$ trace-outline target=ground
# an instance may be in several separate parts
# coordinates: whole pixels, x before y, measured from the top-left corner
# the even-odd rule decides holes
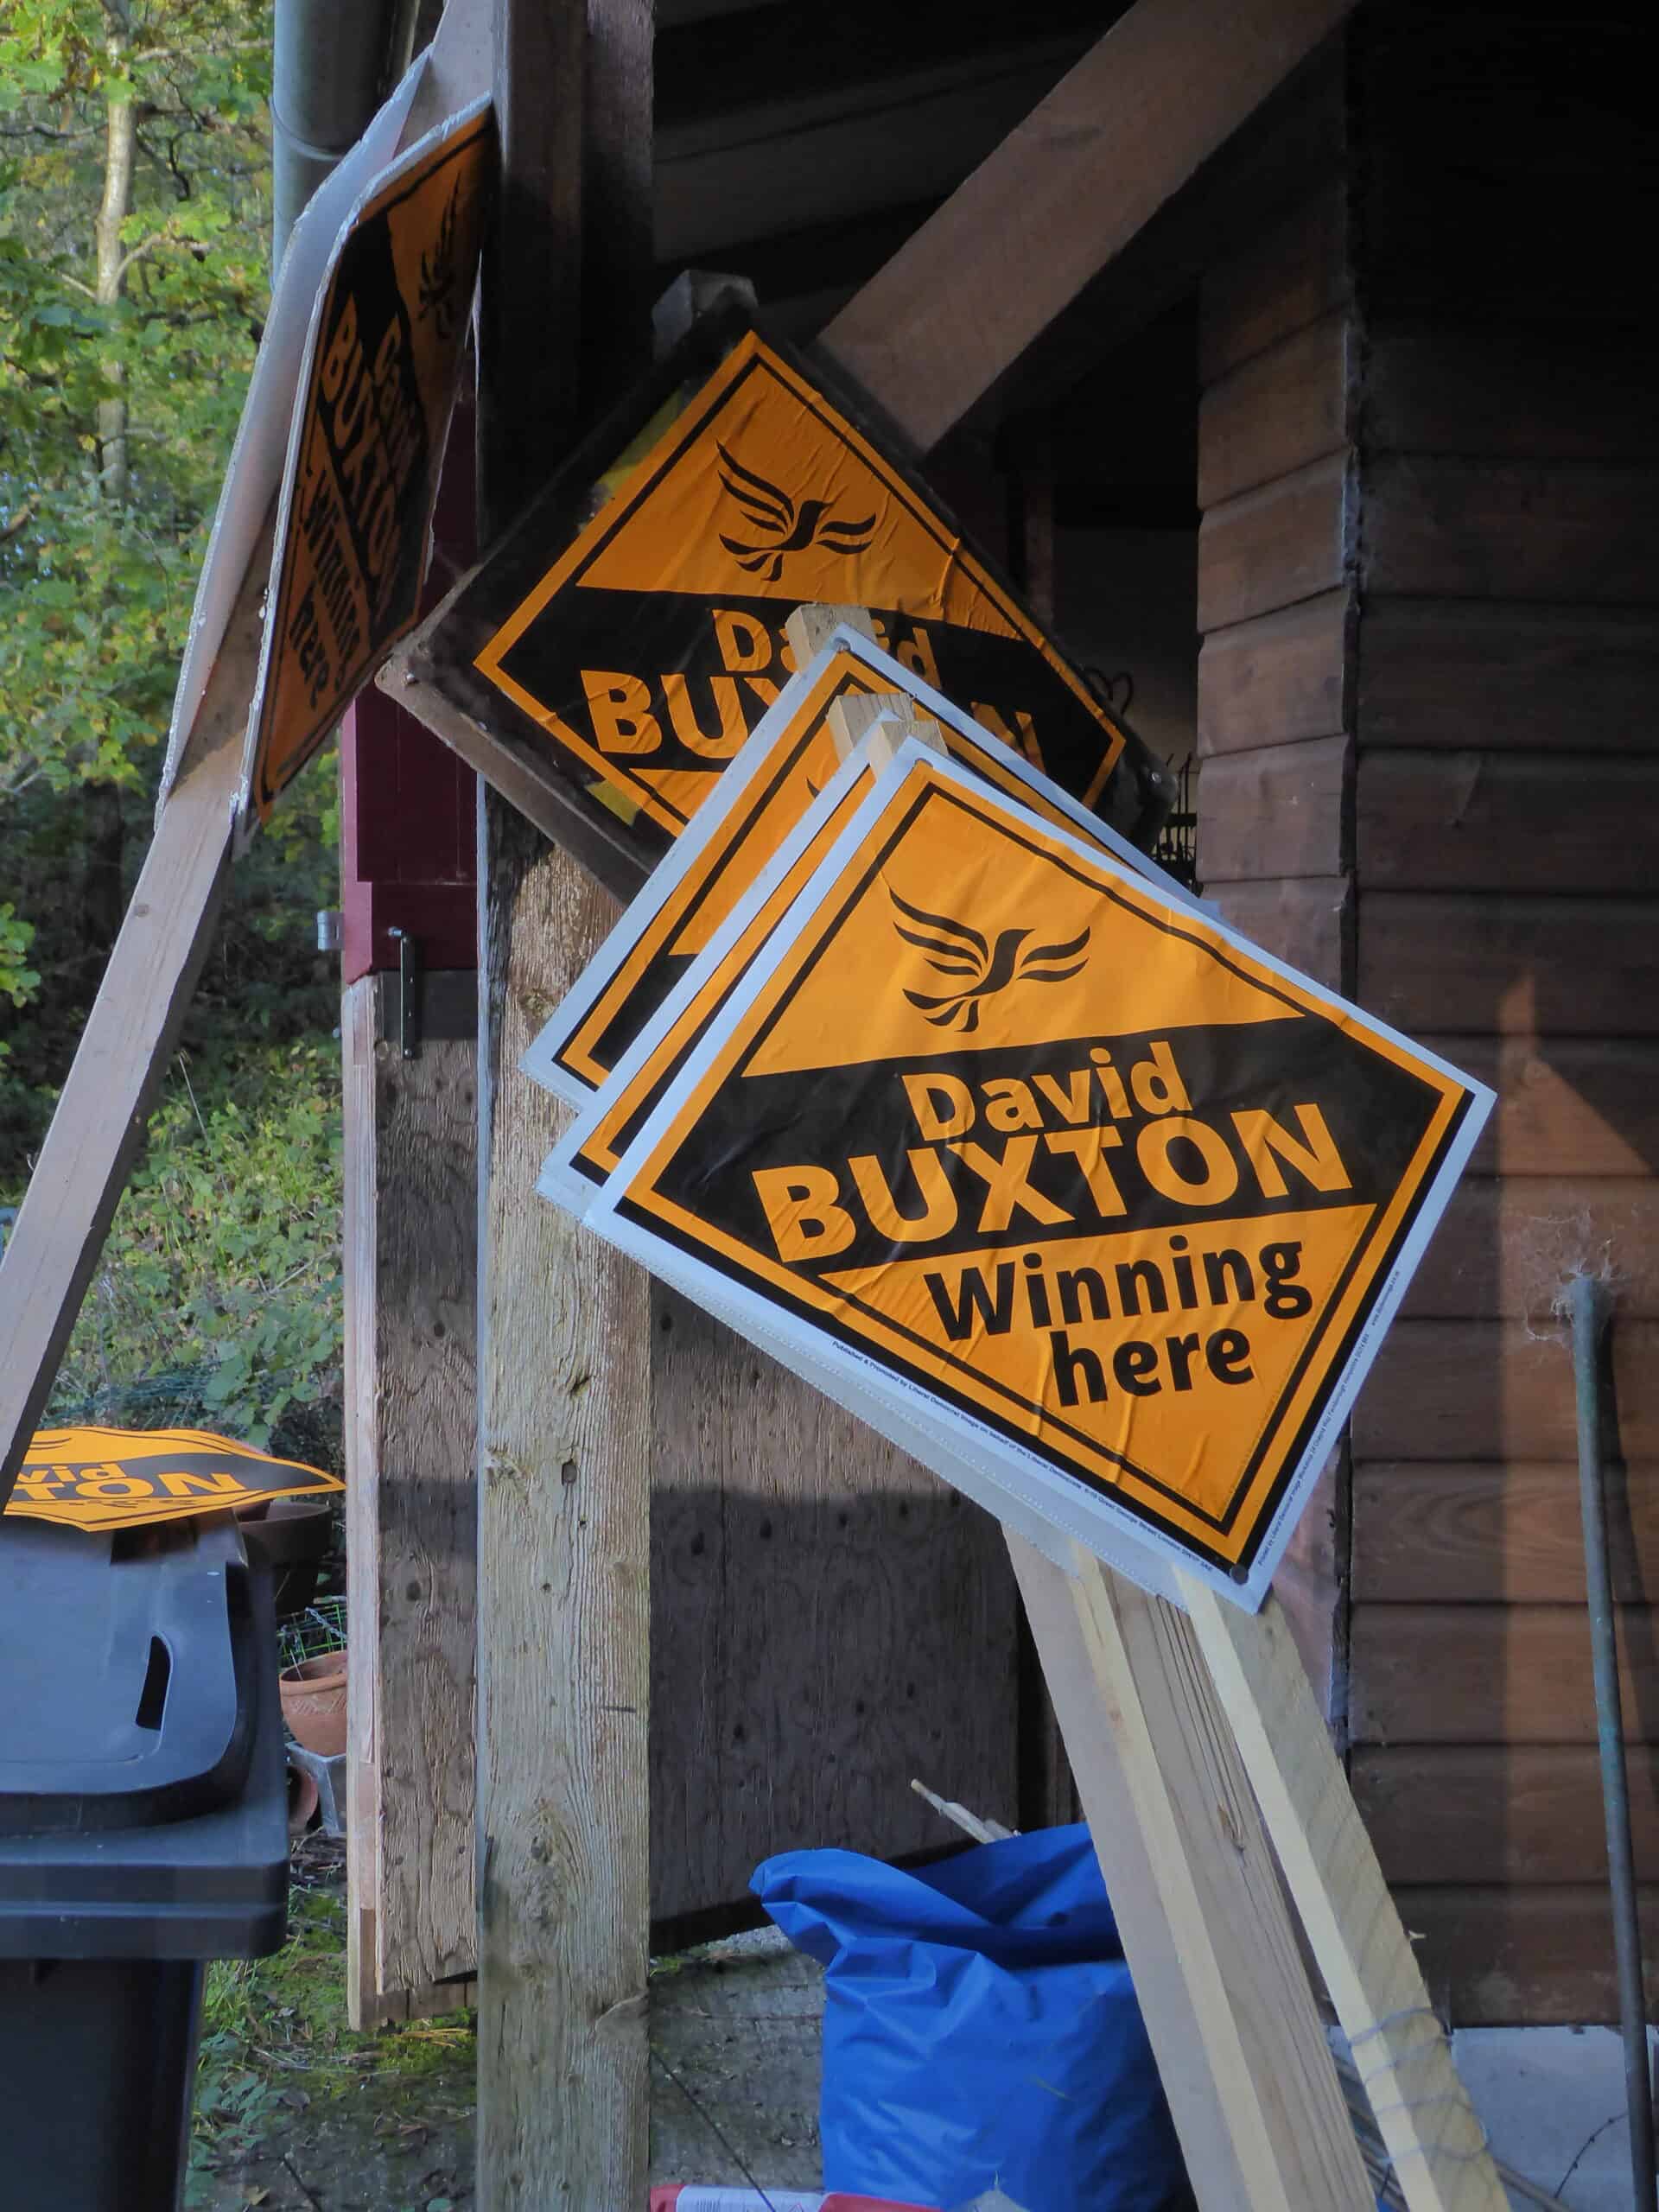
[[[458,2212],[474,2206],[475,2034],[465,2013],[359,2036],[346,2025],[344,1872],[339,1848],[313,1838],[296,1855],[289,1946],[271,1961],[218,1965],[209,1971],[187,2208],[199,2212]],[[819,1970],[768,1931],[652,1963],[652,2178],[813,2186],[820,2179],[817,2133]]]

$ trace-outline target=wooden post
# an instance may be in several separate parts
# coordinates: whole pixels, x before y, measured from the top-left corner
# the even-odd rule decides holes
[[[480,791],[480,1195],[478,1795],[480,2014],[477,2195],[490,2211],[643,2205],[647,2181],[647,2050],[650,1335],[646,1279],[533,1195],[539,1167],[562,1123],[561,1109],[516,1066],[524,1050],[598,946],[614,910],[575,862]],[[602,397],[606,373],[646,359],[650,300],[651,8],[634,0],[499,0],[494,81],[504,165],[499,217],[486,263],[480,369],[481,537],[490,543],[568,446],[587,393]]]

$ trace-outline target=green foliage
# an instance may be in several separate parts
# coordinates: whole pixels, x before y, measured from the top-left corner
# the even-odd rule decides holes
[[[134,1383],[187,1370],[191,1385],[174,1389],[166,1419],[181,1397],[195,1395],[207,1423],[264,1446],[291,1410],[340,1396],[340,1287],[338,1236],[341,1192],[338,1054],[331,1039],[242,1052],[232,1071],[223,1057],[203,1071],[181,1058],[151,1123],[149,1147],[124,1195],[58,1379],[54,1409],[119,1408]]]
[[[268,287],[270,10],[266,0],[8,0],[0,10],[0,827],[8,861],[0,931],[0,1204],[20,1200],[141,862],[194,588],[262,327]],[[260,1441],[309,1428],[302,1456],[328,1456],[312,1417],[340,1400],[339,1112],[334,979],[314,950],[314,914],[338,899],[334,779],[314,771],[239,868],[142,1164],[120,1209],[52,1402],[118,1421],[198,1420]]]
[[[156,0],[123,11],[87,0],[12,0],[0,20],[0,562],[8,620],[0,629],[0,797],[99,780],[137,792],[153,780],[207,527],[263,320],[268,214],[268,11],[245,0]],[[131,170],[101,257],[96,221],[111,178],[111,118],[121,110],[132,118]]]
[[[347,2025],[345,1992],[345,1900],[338,1892],[300,1889],[291,1893],[289,1942],[269,1961],[214,1962],[207,1972],[187,2204],[206,2201],[215,2170],[250,2158],[270,2138],[292,2129],[300,2113],[334,2106],[371,2076],[378,2112],[393,2121],[423,2116],[445,2095],[470,2104],[475,2064],[475,2033],[467,2014],[460,2013],[368,2034],[356,2034]],[[432,2198],[417,2199],[430,2212]]]

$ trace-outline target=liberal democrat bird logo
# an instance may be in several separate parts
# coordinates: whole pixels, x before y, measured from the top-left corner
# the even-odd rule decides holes
[[[1027,943],[1033,931],[1014,926],[998,932],[994,945],[971,926],[912,906],[889,887],[889,896],[900,914],[916,927],[895,921],[897,934],[927,954],[927,964],[944,976],[964,979],[957,988],[935,996],[906,988],[905,997],[934,1026],[969,1033],[977,1030],[981,1001],[1020,982],[1058,982],[1077,974],[1084,965],[1090,928],[1068,941],[1034,945]]]
[[[760,574],[768,583],[779,580],[784,556],[818,545],[837,554],[854,554],[866,549],[871,542],[876,516],[849,521],[830,518],[831,500],[807,499],[797,505],[788,493],[739,462],[723,446],[717,443],[721,484],[742,511],[759,541],[752,543],[722,533],[721,542],[746,571]]]

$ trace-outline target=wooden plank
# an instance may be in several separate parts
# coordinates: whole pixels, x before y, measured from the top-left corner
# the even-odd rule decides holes
[[[822,342],[922,449],[931,447],[1003,374],[1085,286],[1242,125],[1348,12],[1346,0],[1240,0],[1219,22],[1206,0],[1140,0],[828,327]]]
[[[1204,639],[1198,660],[1198,747],[1200,758],[1336,735],[1352,726],[1349,700],[1352,602],[1349,591],[1341,588],[1294,607],[1212,632]]]
[[[1659,457],[1659,410],[1653,403],[1656,362],[1653,334],[1637,328],[1621,333],[1603,323],[1535,326],[1519,346],[1513,331],[1494,323],[1370,318],[1365,340],[1364,406],[1368,450],[1539,461],[1567,459],[1628,461]]]
[[[347,1835],[353,1916],[372,1916],[372,1989],[380,1993],[419,1987],[469,1970],[475,1961],[474,1707],[474,1694],[477,1201],[474,1037],[427,1035],[415,1060],[380,1037],[376,979],[367,976],[346,990],[342,1010],[347,1199],[345,1211],[348,1594],[354,1628],[350,1699],[354,1820]],[[435,973],[424,978],[429,1001],[474,978]]]
[[[1366,593],[1549,602],[1569,598],[1602,606],[1650,606],[1659,601],[1659,575],[1652,555],[1650,520],[1659,493],[1659,464],[1466,461],[1446,456],[1384,455],[1368,459],[1361,493],[1364,518],[1360,572]]]
[[[1021,409],[1041,410],[1057,400],[1062,407],[1099,362],[1103,333],[1116,349],[1171,315],[1193,318],[1201,285],[1210,270],[1250,248],[1304,200],[1312,179],[1332,175],[1346,161],[1351,105],[1345,72],[1345,38],[1332,35],[1297,67],[1221,149],[1161,207],[1046,330],[973,415],[987,422]],[[1180,372],[1185,382],[1195,365],[1197,342],[1193,333]],[[1196,442],[1196,414],[1189,412],[1189,428]]]
[[[938,1821],[908,1788],[911,1776],[948,1776],[950,1795],[1010,1824],[1020,1819],[1017,1602],[998,1523],[861,1424],[671,1290],[653,1285],[652,1389],[656,1435],[652,1501],[652,1910],[658,1922],[744,1897],[753,1866],[775,1851],[812,1845],[847,1847],[891,1857],[938,1845]]]
[[[1371,2102],[1374,2117],[1411,2212],[1505,2212],[1507,2200],[1486,2150],[1484,2130],[1461,2086],[1446,2037],[1432,2010],[1408,1935],[1389,1900],[1381,1868],[1311,1693],[1282,1613],[1272,1599],[1254,1616],[1230,1604],[1191,1574],[1179,1581],[1190,1622],[1238,1748],[1307,1938]]]
[[[1618,2020],[1611,1918],[1605,1883],[1590,1887],[1402,1887],[1395,1900],[1408,1927],[1420,1936],[1419,1952],[1433,1999],[1460,2026],[1577,2024]],[[1659,2001],[1659,1888],[1645,1888],[1638,1893],[1649,2012]]]
[[[480,880],[488,888],[480,1069],[484,1274],[480,1327],[479,1726],[479,2198],[493,2208],[644,2202],[648,2081],[645,2030],[648,1914],[649,1493],[651,1414],[647,1279],[532,1191],[542,1163],[568,1116],[517,1067],[546,1008],[565,995],[615,918],[613,906],[569,857],[495,805],[488,806]]]
[[[1325,593],[1344,581],[1346,519],[1350,505],[1347,460],[1340,454],[1320,461],[1205,512],[1199,531],[1198,626],[1206,633]]]
[[[1238,251],[1205,270],[1199,293],[1199,377],[1207,388],[1243,363],[1314,322],[1346,301],[1350,289],[1346,235],[1348,184],[1340,173],[1322,181],[1297,207]]]
[[[1351,325],[1346,310],[1338,310],[1284,338],[1205,390],[1198,410],[1198,504],[1206,510],[1347,447]]]
[[[1357,1458],[1382,1460],[1567,1460],[1577,1452],[1571,1361],[1565,1332],[1535,1323],[1402,1319],[1393,1324],[1357,1403],[1351,1426]],[[1611,1334],[1620,1442],[1626,1459],[1659,1459],[1659,1325],[1619,1320]]]
[[[1362,891],[1358,938],[1358,995],[1364,1007],[1411,1033],[1482,1032],[1509,1036],[1647,1037],[1659,1033],[1659,991],[1654,990],[1656,931],[1659,931],[1659,904],[1649,899],[1491,896]]]
[[[1659,1046],[1618,1039],[1542,1039],[1449,1036],[1438,1040],[1447,1058],[1494,1087],[1497,1103],[1471,1159],[1472,1173],[1552,1176],[1569,1163],[1575,1179],[1643,1175],[1659,1168]]]
[[[243,578],[173,789],[157,817],[156,830],[0,1267],[0,1510],[51,1389],[130,1170],[143,1141],[147,1119],[209,948],[229,874],[232,804],[239,775],[241,743],[259,647],[269,538]]]
[[[1205,895],[1214,899],[1225,919],[1261,946],[1333,989],[1343,989],[1349,968],[1351,884],[1346,875],[1258,883],[1205,882]]]
[[[1659,874],[1659,760],[1467,751],[1370,751],[1359,766],[1355,810],[1358,874],[1365,892],[1391,890],[1613,894],[1650,893]]]
[[[518,1066],[524,1050],[598,946],[614,909],[575,864],[490,797],[480,797],[480,875],[483,908],[479,1052],[480,1200],[478,1753],[479,2027],[477,2197],[494,2212],[642,2203],[649,2164],[647,2044],[650,1361],[646,1279],[532,1192],[563,1116]],[[480,327],[480,542],[501,534],[569,442],[579,397],[595,404],[645,357],[649,311],[652,16],[631,0],[500,0],[496,14],[495,96],[503,157],[500,205],[485,274]]]
[[[1510,1464],[1363,1462],[1353,1471],[1351,1585],[1355,1601],[1472,1601],[1584,1604],[1586,1582],[1576,1466],[1524,1461]],[[1608,1543],[1616,1598],[1624,1602],[1641,1601],[1659,1589],[1659,1465],[1639,1462],[1607,1471]]]
[[[1207,883],[1336,876],[1346,873],[1350,863],[1352,750],[1351,741],[1340,735],[1228,754],[1208,761],[1202,772],[1197,851],[1200,879]]]
[[[1651,751],[1659,744],[1659,721],[1650,710],[1659,683],[1659,617],[1650,610],[1383,597],[1372,594],[1360,624],[1356,731],[1361,746],[1547,750],[1571,755]]]
[[[1350,1726],[1355,1744],[1587,1744],[1596,1740],[1596,1719],[1588,1624],[1582,1607],[1567,1605],[1365,1605],[1355,1606],[1351,1623]],[[1630,1742],[1659,1741],[1659,1614],[1645,1604],[1618,1610],[1624,1730]]]
[[[1293,2212],[1344,2212],[1372,2202],[1255,1800],[1187,1620],[1174,1606],[1147,1596],[1078,1549],[1070,1578],[1013,1536],[1008,1542],[1109,1889],[1117,1884],[1121,1927],[1141,2005],[1167,2083],[1200,2212],[1272,2206]]]
[[[1352,1767],[1355,1797],[1390,1884],[1594,1884],[1606,1881],[1606,1839],[1597,1754],[1589,1746],[1486,1746],[1366,1748],[1355,1752]],[[1635,1746],[1629,1759],[1633,1839],[1641,1879],[1659,1879],[1659,1748]]]
[[[1564,1282],[1573,1274],[1615,1270],[1621,1319],[1659,1319],[1659,1180],[1605,1178],[1586,1183],[1574,1177],[1510,1177],[1501,1179],[1466,1176],[1455,1192],[1407,1294],[1402,1311],[1410,1317],[1549,1319],[1559,1306]]]

